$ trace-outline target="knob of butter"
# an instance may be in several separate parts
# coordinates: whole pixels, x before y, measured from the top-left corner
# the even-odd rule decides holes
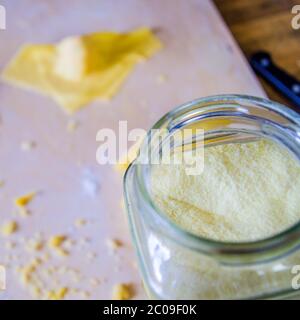
[[[68,37],[63,40],[57,44],[56,49],[56,53],[54,67],[54,73],[58,76],[64,79],[71,81],[79,81],[90,73],[96,69],[98,63],[99,57],[93,47],[89,45],[87,41],[85,41],[84,37]]]

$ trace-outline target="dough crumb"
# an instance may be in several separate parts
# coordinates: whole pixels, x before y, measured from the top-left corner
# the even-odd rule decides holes
[[[109,249],[113,250],[117,250],[118,248],[122,247],[123,243],[120,240],[116,239],[107,239],[106,243]]]
[[[29,210],[25,207],[19,207],[19,208],[18,212],[21,217],[25,218],[29,216],[30,214],[30,210]]]
[[[56,236],[52,236],[49,240],[49,247],[52,248],[60,248],[64,241],[67,239],[66,236],[62,235],[54,235]]]
[[[79,126],[79,122],[76,120],[73,119],[69,120],[69,121],[67,125],[67,131],[70,133],[74,132]]]
[[[33,141],[23,141],[21,144],[21,150],[24,151],[30,151],[36,147],[36,143]]]
[[[134,295],[133,286],[130,284],[121,284],[114,285],[112,295],[113,300],[130,300]]]
[[[50,248],[58,255],[64,257],[69,255],[69,252],[63,248],[62,247],[62,246],[65,242],[67,239],[68,238],[64,235],[56,235],[54,236],[53,236],[49,239],[48,244],[49,248]]]
[[[33,193],[29,193],[25,195],[19,197],[15,199],[15,205],[19,207],[24,207],[32,201],[36,194],[36,192],[31,192]]]
[[[31,283],[35,273],[37,269],[42,263],[41,259],[37,258],[35,258],[28,264],[23,267],[19,270],[20,274],[21,282],[25,285],[27,285]]]
[[[163,84],[167,82],[168,78],[165,74],[160,74],[159,76],[158,74],[157,80],[156,78],[158,84]]]
[[[15,221],[11,221],[9,222],[8,222],[2,226],[1,231],[2,235],[5,236],[9,236],[16,232],[19,228],[18,223]]]
[[[69,290],[67,287],[63,287],[57,290],[52,290],[48,292],[48,299],[51,300],[60,300],[64,299],[67,294]]]
[[[41,251],[43,249],[44,245],[42,241],[35,239],[31,239],[27,242],[26,247],[28,251]]]
[[[86,225],[87,221],[85,219],[79,218],[80,219],[76,219],[75,222],[75,226],[77,227],[81,227],[85,225]]]

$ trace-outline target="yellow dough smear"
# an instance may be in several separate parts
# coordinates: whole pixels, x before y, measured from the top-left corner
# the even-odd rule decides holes
[[[67,38],[54,45],[24,45],[3,72],[2,77],[5,81],[15,85],[30,89],[51,97],[68,112],[72,113],[95,99],[108,100],[115,95],[124,81],[133,69],[136,64],[149,58],[161,48],[161,41],[147,28],[140,28],[128,33],[102,32]]]
[[[252,241],[273,235],[289,227],[300,219],[300,166],[290,153],[275,143],[264,140],[254,142],[225,144],[205,148],[204,155],[204,172],[198,175],[187,175],[184,164],[157,165],[153,170],[151,180],[152,192],[157,206],[174,222],[185,230],[206,238],[222,241]]]

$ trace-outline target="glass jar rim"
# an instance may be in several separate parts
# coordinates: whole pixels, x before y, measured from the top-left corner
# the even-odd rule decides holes
[[[256,241],[232,242],[219,241],[199,236],[184,229],[177,225],[160,210],[155,203],[145,182],[145,166],[134,161],[128,169],[124,177],[125,181],[128,171],[134,166],[136,166],[136,177],[143,201],[148,211],[153,213],[163,231],[170,237],[193,250],[216,257],[225,264],[248,264],[264,262],[275,259],[300,247],[300,220],[293,225],[282,231],[274,235]],[[231,105],[250,105],[260,107],[268,111],[272,111],[288,120],[292,124],[297,131],[299,139],[299,148],[298,153],[300,162],[300,115],[291,109],[285,106],[267,99],[246,95],[215,95],[208,97],[197,99],[179,106],[165,115],[151,128],[149,132],[153,129],[159,129],[165,124],[176,117],[180,114],[188,113],[193,108],[197,106],[200,108],[204,106],[215,106],[222,103],[226,109],[226,104]],[[147,143],[144,139],[143,145]]]

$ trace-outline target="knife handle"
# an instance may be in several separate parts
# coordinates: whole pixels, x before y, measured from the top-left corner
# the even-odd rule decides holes
[[[287,98],[296,106],[300,109],[300,83],[297,79],[280,68],[273,62],[271,56],[266,52],[261,51],[253,54],[250,60],[250,64],[257,73],[267,81],[276,89],[283,95]]]

